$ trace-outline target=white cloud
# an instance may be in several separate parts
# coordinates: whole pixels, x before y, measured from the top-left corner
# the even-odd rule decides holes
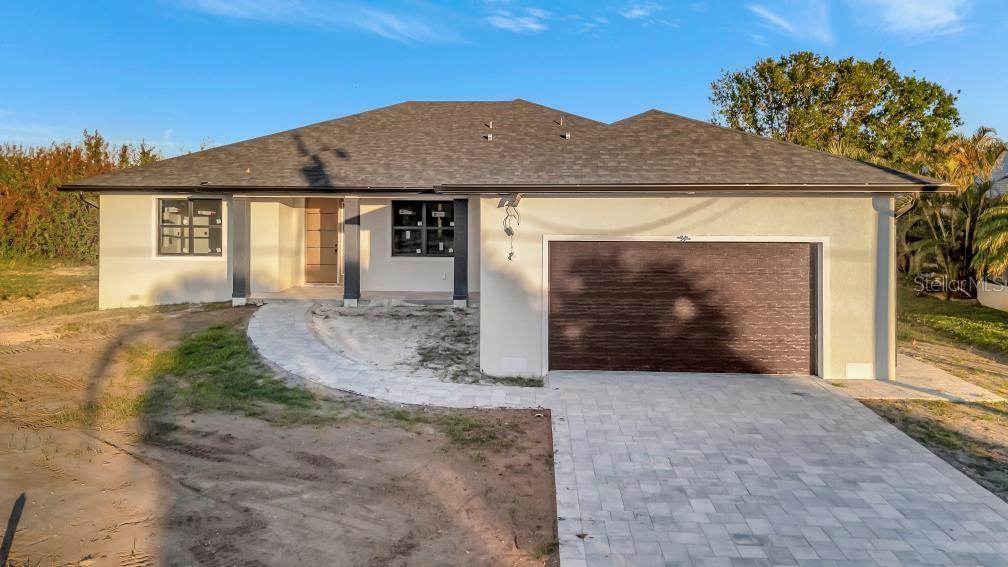
[[[394,40],[435,42],[455,39],[454,34],[438,29],[419,15],[393,12],[389,10],[346,2],[326,2],[322,0],[179,0],[182,6],[203,13],[230,18],[295,25],[318,27],[330,27],[334,26],[355,28]]]
[[[827,44],[832,44],[833,38],[829,9],[825,0],[793,1],[779,2],[772,9],[762,4],[751,4],[747,6],[748,10],[760,18],[764,26],[783,34],[800,39],[808,39]]]
[[[644,4],[632,4],[620,13],[625,18],[634,20],[647,18],[653,15],[657,11],[661,9],[661,7],[652,3],[648,3]]]
[[[585,33],[595,31],[601,27],[607,25],[609,22],[608,18],[599,16],[595,16],[588,18],[582,18],[578,16],[574,16],[567,19],[574,19],[582,22],[578,31],[581,33]]]
[[[964,30],[963,20],[964,14],[969,7],[969,0],[857,0],[855,4],[867,6],[873,9],[883,24],[884,29],[894,32],[908,34],[953,34]]]
[[[549,12],[536,8],[529,8],[524,10],[520,13],[516,13],[508,10],[499,10],[494,14],[486,18],[487,22],[494,27],[505,30],[518,33],[532,33],[544,31],[549,28],[545,21],[549,16]]]

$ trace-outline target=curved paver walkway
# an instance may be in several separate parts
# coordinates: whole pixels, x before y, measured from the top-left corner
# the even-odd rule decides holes
[[[317,340],[311,328],[310,320],[313,303],[268,303],[256,311],[249,324],[248,335],[263,357],[287,371],[319,384],[388,402],[458,408],[524,408],[545,407],[546,391],[542,388],[528,388],[447,383],[413,379],[388,372],[384,372],[353,361],[336,353]]]
[[[379,372],[342,358],[315,340],[308,322],[310,304],[270,304],[259,309],[249,325],[249,336],[264,357],[309,380],[391,402],[456,407],[549,407],[552,414],[561,563],[563,567],[607,565],[798,565],[885,564],[1008,565],[1008,505],[847,396],[827,389],[815,379],[739,375],[552,372],[548,388],[516,388],[432,383]]]

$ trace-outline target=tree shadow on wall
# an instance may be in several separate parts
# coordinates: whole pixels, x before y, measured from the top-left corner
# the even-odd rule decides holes
[[[633,247],[592,246],[592,242],[564,243],[571,254],[550,254],[550,323],[549,345],[551,369],[577,370],[598,369],[640,371],[765,373],[771,371],[752,354],[752,346],[740,338],[738,316],[724,307],[727,291],[717,289],[717,279],[708,272],[698,274],[697,261],[690,261],[688,266],[676,258],[663,255],[649,243],[635,243]],[[725,270],[725,266],[708,266],[712,270]]]

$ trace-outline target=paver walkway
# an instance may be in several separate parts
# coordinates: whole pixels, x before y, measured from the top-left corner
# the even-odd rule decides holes
[[[960,402],[1005,402],[1004,398],[986,389],[961,379],[942,369],[907,355],[899,354],[897,361],[897,378],[891,381],[869,380],[835,380],[832,385],[844,388],[844,393],[858,399],[923,400],[940,400]]]
[[[374,371],[338,356],[315,340],[308,323],[309,304],[269,304],[259,310],[250,323],[249,336],[264,357],[309,380],[391,402],[466,407],[549,407],[552,412],[561,563],[563,567],[594,565],[774,565],[915,564],[1008,565],[1008,505],[978,485],[852,399],[811,378],[735,375],[552,372],[548,388],[516,388],[432,383]]]

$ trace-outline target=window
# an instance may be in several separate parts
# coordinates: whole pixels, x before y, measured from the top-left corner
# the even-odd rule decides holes
[[[222,199],[159,199],[158,242],[158,254],[164,256],[221,256],[223,243]]]
[[[453,257],[454,225],[453,203],[449,201],[392,201],[392,256],[434,257]]]

